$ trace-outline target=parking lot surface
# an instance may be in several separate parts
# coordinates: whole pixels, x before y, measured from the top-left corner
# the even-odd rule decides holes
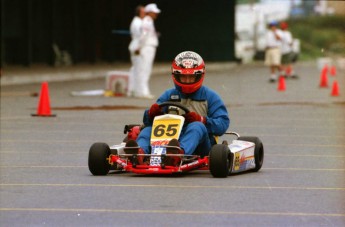
[[[181,175],[167,176],[150,176],[125,173],[112,173],[106,176],[92,176],[88,169],[88,151],[93,142],[104,142],[110,145],[120,143],[124,137],[123,128],[125,124],[141,123],[143,111],[155,101],[122,97],[86,96],[71,96],[71,91],[79,91],[104,89],[105,79],[99,76],[58,81],[44,78],[49,81],[49,93],[51,110],[55,117],[32,117],[31,113],[36,113],[41,85],[39,80],[1,86],[1,101],[0,194],[0,226],[7,226],[290,226],[345,226],[345,220],[345,77],[344,71],[338,70],[337,75],[328,77],[328,88],[319,88],[320,72],[313,63],[300,63],[295,66],[299,79],[286,79],[286,90],[278,91],[278,83],[268,83],[268,69],[261,64],[237,65],[226,63],[206,63],[207,72],[204,84],[218,92],[227,106],[231,120],[229,131],[234,131],[244,136],[257,136],[262,140],[265,151],[264,165],[259,172],[234,175],[223,178],[213,178],[208,171],[195,171]],[[151,78],[151,90],[157,96],[173,85],[169,74],[170,64],[160,64]],[[339,84],[340,96],[331,96],[333,81]],[[232,137],[220,139],[232,141]]]

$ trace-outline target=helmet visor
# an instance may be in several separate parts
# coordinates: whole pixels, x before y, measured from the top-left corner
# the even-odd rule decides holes
[[[173,74],[175,80],[182,84],[193,84],[199,82],[202,76],[202,72],[200,71],[198,71],[193,74],[181,74],[180,72],[176,71]]]

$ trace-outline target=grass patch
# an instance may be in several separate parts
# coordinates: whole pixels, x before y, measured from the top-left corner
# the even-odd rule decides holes
[[[301,45],[301,49],[300,60],[309,60],[321,57],[332,57],[345,56],[345,16],[334,15],[330,16],[314,16],[306,18],[291,19],[288,21],[290,30],[295,38],[300,39]]]

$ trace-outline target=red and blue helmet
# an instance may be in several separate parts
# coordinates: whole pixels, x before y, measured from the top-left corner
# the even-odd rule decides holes
[[[176,56],[172,64],[172,78],[176,88],[183,93],[190,94],[196,92],[202,85],[204,79],[205,71],[205,65],[203,60],[201,56],[195,52],[189,51],[184,51]],[[196,75],[195,83],[182,83],[180,79],[180,75]]]

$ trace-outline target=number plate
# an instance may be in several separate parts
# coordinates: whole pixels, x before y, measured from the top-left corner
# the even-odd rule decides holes
[[[168,115],[170,114],[161,116],[155,118],[152,129],[151,136],[151,141],[164,141],[168,140],[169,141],[174,138],[178,139],[183,126],[184,120],[185,119],[181,116],[175,115]]]
[[[151,136],[151,140],[152,154],[158,155],[165,154],[166,150],[165,145],[167,145],[171,139],[178,139],[180,135],[184,122],[184,117],[177,115],[168,114],[164,115],[155,117],[152,128]],[[150,166],[156,166],[160,165],[161,161],[161,156],[152,156],[150,159]]]

